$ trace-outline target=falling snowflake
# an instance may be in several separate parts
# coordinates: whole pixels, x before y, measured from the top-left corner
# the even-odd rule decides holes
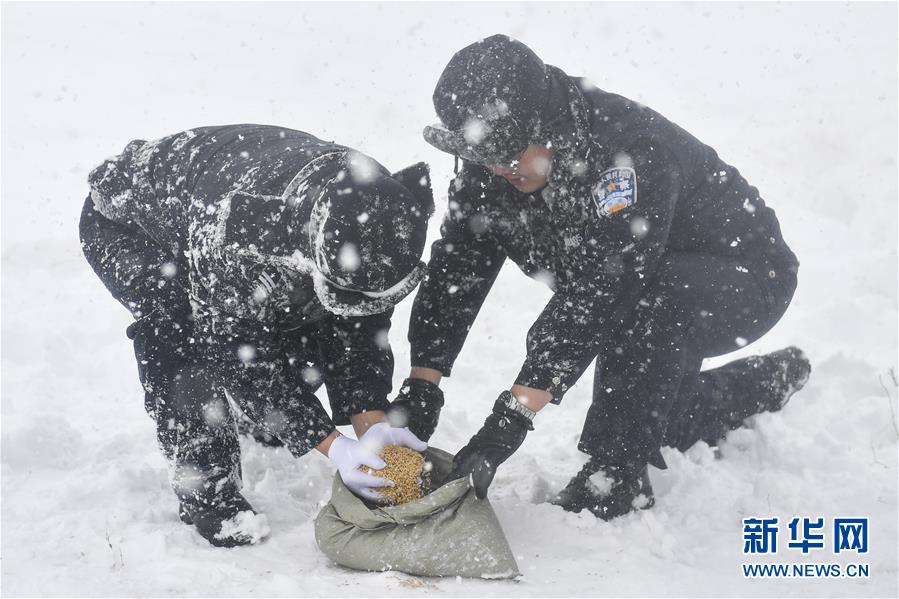
[[[637,238],[641,239],[646,236],[650,228],[649,220],[639,216],[634,218],[630,222],[630,227],[632,235]]]
[[[321,380],[321,373],[316,367],[312,366],[308,366],[302,370],[301,376],[304,382],[311,386],[315,386],[319,384]]]
[[[474,146],[479,144],[490,132],[490,127],[482,120],[478,118],[470,118],[465,124],[463,128],[463,135],[466,142]]]
[[[372,181],[377,178],[380,168],[377,162],[367,156],[357,152],[351,152],[348,157],[348,163],[350,175],[355,182],[360,183],[367,183]]]
[[[203,415],[204,419],[209,426],[213,428],[221,427],[227,421],[227,408],[222,400],[217,399],[208,403],[203,406]]]
[[[256,350],[254,346],[250,344],[243,344],[238,348],[237,353],[239,359],[245,364],[246,364],[254,360],[256,356]]]
[[[176,276],[178,269],[176,265],[172,262],[167,262],[162,264],[160,268],[161,273],[165,278],[170,279],[174,278]]]
[[[346,272],[354,272],[361,266],[361,260],[355,244],[347,242],[342,245],[339,251],[338,260],[341,269]]]

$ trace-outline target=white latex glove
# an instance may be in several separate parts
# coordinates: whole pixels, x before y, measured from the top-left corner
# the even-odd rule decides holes
[[[393,427],[386,421],[372,425],[362,436],[359,441],[367,449],[377,454],[386,446],[395,445],[409,448],[419,452],[424,451],[428,446],[427,442],[422,441],[407,427]]]
[[[332,442],[328,452],[328,458],[335,464],[344,483],[353,493],[370,501],[381,502],[385,498],[374,489],[394,485],[393,481],[362,472],[359,467],[364,465],[376,470],[384,468],[386,464],[376,453],[365,447],[358,441],[339,435]]]

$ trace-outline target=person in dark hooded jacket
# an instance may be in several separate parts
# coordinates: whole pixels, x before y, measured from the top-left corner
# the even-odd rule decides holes
[[[80,232],[85,257],[105,285],[136,319],[127,332],[134,344],[147,410],[156,422],[159,445],[172,465],[172,484],[180,503],[180,515],[214,545],[231,546],[256,542],[268,532],[266,522],[241,495],[240,460],[233,405],[268,436],[283,443],[297,458],[316,448],[336,464],[347,485],[361,496],[377,502],[385,479],[362,473],[358,466],[384,467],[376,447],[396,443],[419,450],[427,446],[405,428],[389,426],[385,420],[393,368],[393,356],[387,340],[393,307],[417,285],[426,268],[420,260],[433,203],[427,167],[423,162],[393,174],[364,154],[300,131],[275,126],[233,125],[197,128],[150,142],[137,140],[89,174],[91,190],[82,210]],[[313,393],[324,383],[334,417],[330,417]],[[352,424],[361,443],[339,435],[335,426]]]
[[[478,496],[484,497],[498,467],[520,446],[537,412],[548,403],[557,403],[596,358],[593,400],[578,446],[590,459],[554,501],[570,511],[588,509],[605,520],[654,503],[646,465],[665,467],[659,448],[666,444],[683,450],[700,440],[713,444],[755,412],[780,409],[809,376],[809,363],[796,347],[742,360],[702,373],[702,359],[734,351],[759,338],[782,317],[796,289],[798,261],[782,237],[776,215],[737,170],[720,159],[714,150],[653,110],[545,64],[526,45],[500,34],[467,46],[453,56],[438,82],[432,98],[441,124],[424,129],[425,141],[463,161],[449,192],[449,207],[439,240],[433,244],[428,273],[415,298],[409,331],[413,371],[400,395],[411,429],[426,440],[434,430],[443,400],[437,384],[450,372],[475,318],[507,257],[528,275],[548,285],[555,293],[527,334],[527,356],[513,385],[501,394],[484,426],[456,456],[454,476],[469,476]],[[601,494],[590,478],[600,472],[612,479],[611,489]]]

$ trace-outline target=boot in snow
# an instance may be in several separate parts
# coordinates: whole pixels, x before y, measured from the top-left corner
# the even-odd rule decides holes
[[[245,498],[237,490],[224,495],[220,495],[212,500],[188,500],[180,502],[179,511],[180,520],[189,525],[194,525],[199,533],[215,547],[232,547],[257,543],[267,536],[270,532],[266,516],[256,512]]]
[[[811,368],[810,362],[801,349],[792,346],[761,356],[773,365],[775,373],[770,383],[771,397],[774,402],[768,406],[771,411],[776,411],[781,409],[786,405],[793,394],[802,389],[809,379]]]
[[[591,461],[586,464],[582,469],[550,503],[575,513],[588,509],[596,516],[606,521],[614,518],[639,509],[650,509],[655,503],[646,465],[641,467],[630,466],[601,468]],[[603,490],[591,481],[590,477],[602,469],[611,480],[611,486]]]
[[[781,410],[795,393],[801,389],[808,381],[811,369],[809,361],[801,350],[791,346],[771,353],[740,359],[715,369],[702,372],[699,376],[703,386],[700,392],[711,406],[716,406],[715,410],[695,409],[685,424],[699,429],[698,433],[676,433],[678,427],[669,430],[668,444],[684,450],[697,440],[703,440],[713,447],[730,431],[743,426],[745,419],[763,412]]]

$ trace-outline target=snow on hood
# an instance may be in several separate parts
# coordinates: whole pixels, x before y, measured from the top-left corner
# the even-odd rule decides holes
[[[299,202],[313,202],[308,225],[309,243],[313,257],[302,257],[304,272],[312,265],[311,272],[315,292],[318,299],[329,312],[337,315],[351,317],[366,316],[385,312],[393,307],[414,290],[426,273],[426,266],[422,261],[406,276],[390,288],[382,291],[370,292],[343,287],[329,278],[330,273],[324,255],[324,229],[330,213],[328,202],[322,200],[328,186],[339,180],[340,169],[323,184],[313,199],[307,193],[313,183],[322,184],[321,179],[314,177],[327,166],[342,165],[350,158],[351,151],[341,151],[322,155],[303,168],[285,190],[285,198],[296,197]]]

